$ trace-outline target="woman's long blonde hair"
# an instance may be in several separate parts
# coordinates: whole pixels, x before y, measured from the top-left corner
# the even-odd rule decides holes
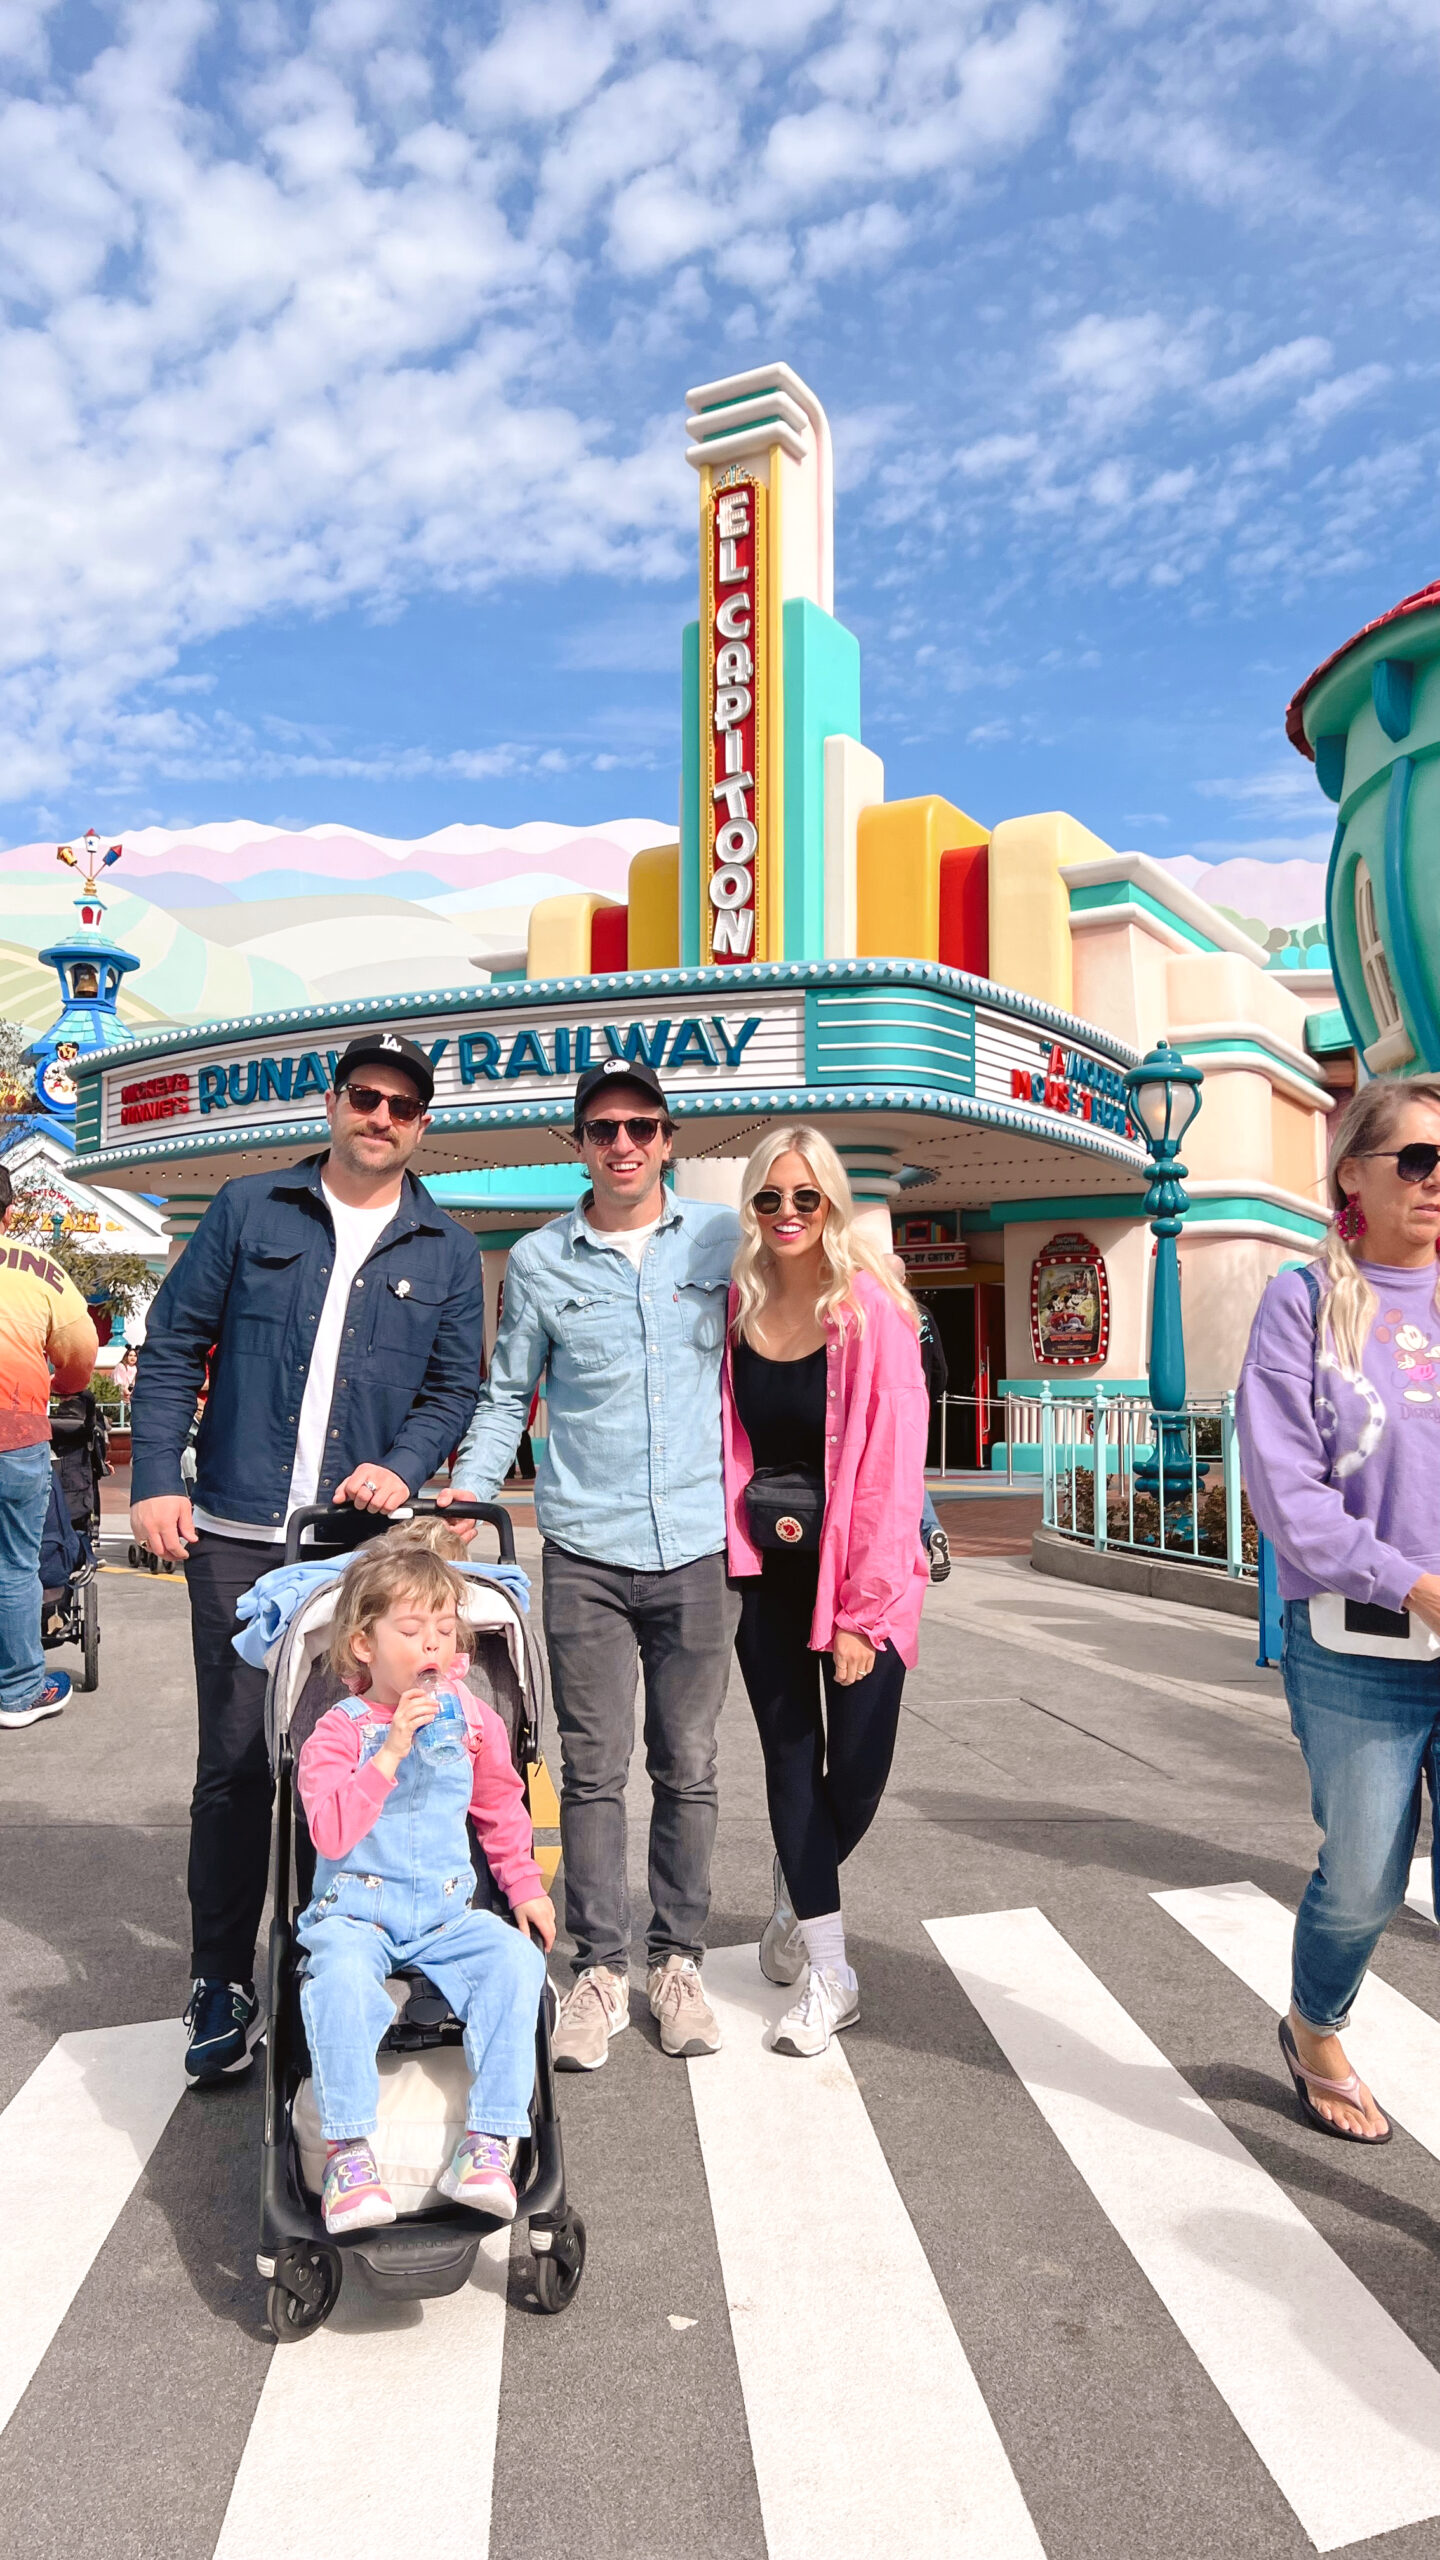
[[[769,1299],[773,1259],[761,1233],[753,1202],[756,1192],[766,1187],[779,1157],[792,1151],[802,1156],[829,1205],[821,1236],[826,1275],[815,1308],[820,1321],[854,1321],[857,1331],[863,1332],[866,1315],[853,1286],[857,1272],[866,1271],[904,1311],[919,1331],[919,1313],[907,1287],[889,1270],[884,1256],[856,1229],[854,1200],[846,1172],[833,1146],[815,1126],[789,1123],[772,1130],[753,1151],[742,1180],[740,1210],[742,1237],[732,1271],[739,1299],[733,1330],[757,1348],[756,1325]]]
[[[1317,1325],[1319,1344],[1348,1376],[1360,1374],[1364,1346],[1377,1310],[1376,1296],[1358,1266],[1356,1247],[1339,1232],[1339,1216],[1347,1199],[1339,1179],[1339,1167],[1351,1158],[1387,1147],[1406,1103],[1422,1101],[1440,1108],[1440,1077],[1404,1078],[1384,1075],[1358,1088],[1336,1118],[1328,1151],[1326,1181],[1328,1203],[1335,1213],[1317,1258],[1323,1266],[1326,1284]]]

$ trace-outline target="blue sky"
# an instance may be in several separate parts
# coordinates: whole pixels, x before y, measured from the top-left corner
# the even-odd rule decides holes
[[[982,819],[1065,805],[1112,842],[1163,854],[1320,854],[1326,806],[1280,730],[1290,690],[1340,638],[1437,571],[1440,0],[1088,0],[534,0],[513,10],[412,0],[0,2],[0,232],[6,396],[0,412],[0,831],[6,838],[240,815],[414,835],[449,822],[673,815],[678,775],[678,629],[693,610],[696,482],[682,460],[688,384],[783,355],[826,401],[840,457],[836,607],[864,642],[865,726],[894,794],[939,789]]]

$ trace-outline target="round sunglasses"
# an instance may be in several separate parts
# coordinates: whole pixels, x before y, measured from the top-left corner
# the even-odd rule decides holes
[[[398,1095],[350,1080],[338,1089],[353,1110],[361,1116],[372,1116],[383,1103],[388,1105],[390,1120],[399,1125],[409,1125],[419,1118],[427,1106],[416,1096]]]
[[[787,1200],[791,1202],[796,1213],[805,1217],[812,1216],[823,1203],[825,1196],[818,1188],[802,1186],[788,1192],[774,1187],[761,1188],[752,1197],[752,1204],[758,1215],[769,1218],[779,1214]]]
[[[1398,1150],[1362,1150],[1364,1156],[1394,1161],[1399,1180],[1414,1186],[1429,1179],[1440,1165],[1440,1146],[1432,1142],[1412,1142]]]

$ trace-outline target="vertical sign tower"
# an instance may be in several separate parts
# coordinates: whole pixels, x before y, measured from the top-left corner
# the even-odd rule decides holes
[[[689,859],[690,925],[684,957],[719,966],[792,957],[786,913],[796,911],[795,882],[786,885],[787,835],[792,866],[803,857],[804,830],[795,828],[802,777],[788,757],[785,694],[789,634],[786,607],[802,601],[829,618],[833,600],[833,474],[828,423],[817,399],[787,365],[775,364],[699,387],[688,394],[688,458],[700,476],[700,614],[697,661],[687,691],[686,806],[682,840]]]

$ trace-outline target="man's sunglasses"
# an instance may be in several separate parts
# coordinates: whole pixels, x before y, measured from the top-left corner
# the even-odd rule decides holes
[[[1413,1142],[1398,1150],[1364,1150],[1365,1155],[1394,1161],[1399,1179],[1406,1184],[1414,1185],[1429,1179],[1440,1165],[1440,1145],[1430,1142]]]
[[[609,1147],[623,1133],[637,1146],[646,1146],[653,1142],[659,1132],[669,1125],[659,1117],[648,1114],[620,1119],[605,1117],[590,1118],[581,1124],[579,1136],[601,1147]]]
[[[390,1119],[398,1125],[409,1125],[420,1117],[426,1106],[419,1097],[395,1094],[350,1080],[340,1089],[351,1109],[361,1116],[371,1116],[384,1104],[388,1105]]]
[[[791,1202],[796,1213],[809,1218],[821,1206],[825,1196],[818,1188],[803,1186],[788,1192],[771,1187],[758,1190],[752,1197],[752,1205],[759,1215],[769,1218],[779,1215],[787,1199]]]

